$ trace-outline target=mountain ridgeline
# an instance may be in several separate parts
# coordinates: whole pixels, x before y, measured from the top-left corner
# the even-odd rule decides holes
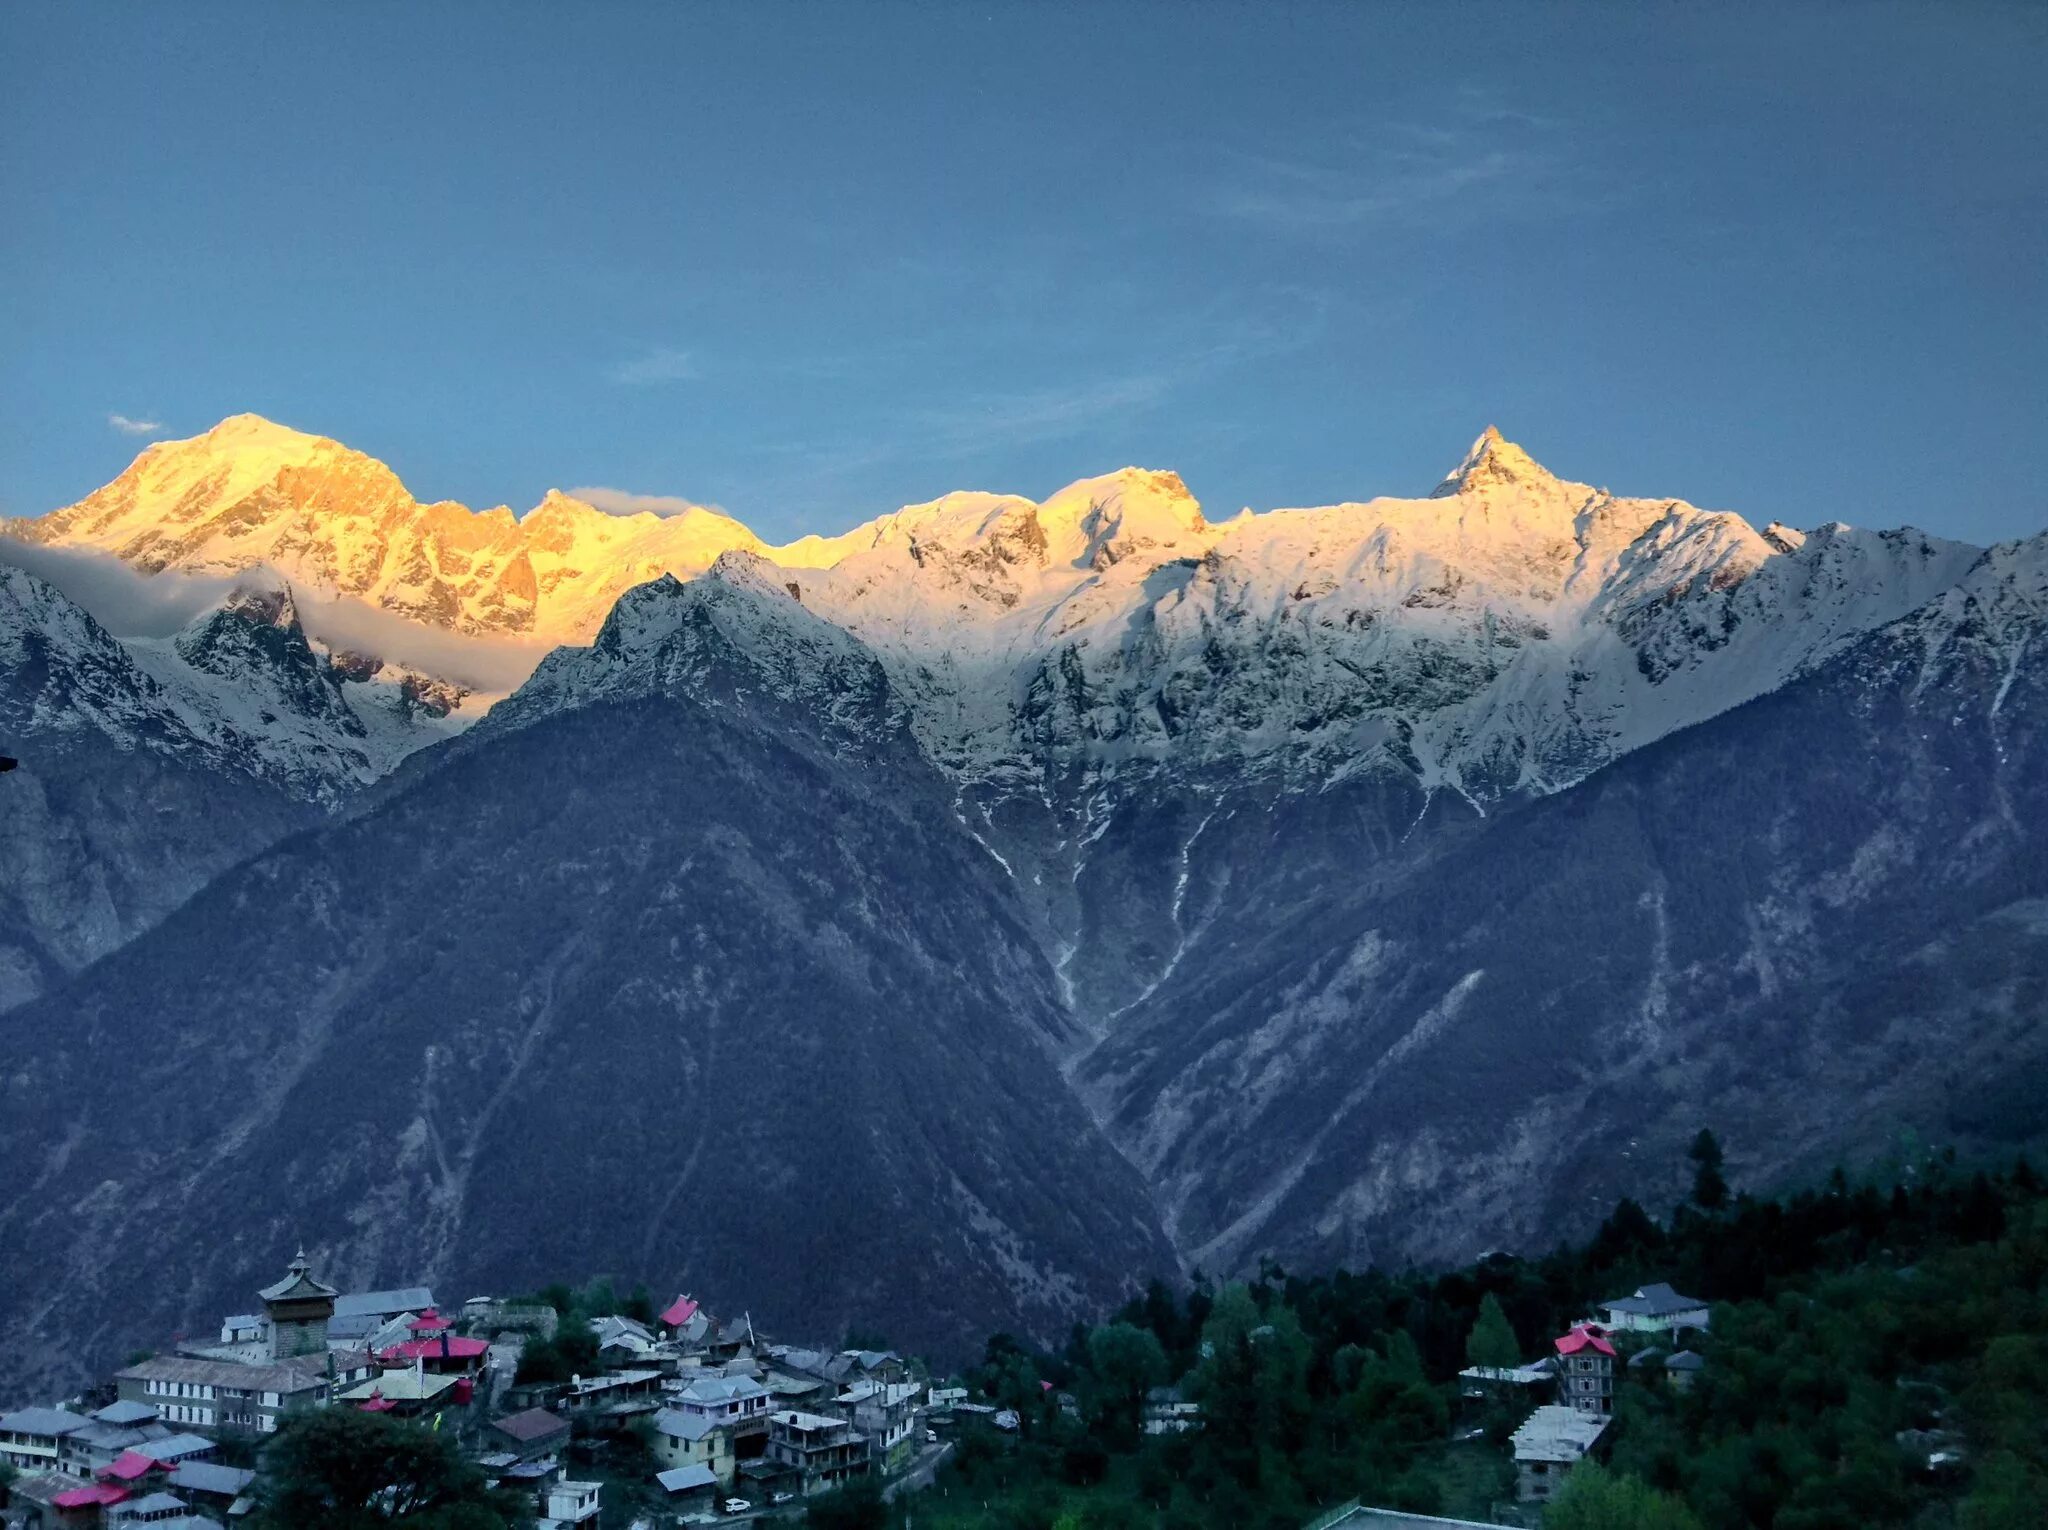
[[[555,493],[525,517],[414,502],[387,468],[334,443],[242,416],[193,441],[161,444],[80,506],[0,528],[0,567],[0,750],[24,762],[0,788],[0,1159],[0,1369],[57,1377],[207,1319],[298,1238],[347,1280],[518,1283],[579,1267],[751,1293],[778,1328],[830,1336],[853,1320],[938,1352],[992,1326],[1050,1335],[1156,1272],[1460,1259],[1581,1229],[1707,1121],[1725,1128],[1750,1182],[1813,1169],[1903,1130],[1991,1145],[2041,1134],[2048,981],[2047,536],[1984,550],[1912,532],[1776,526],[1560,480],[1491,430],[1431,495],[1208,520],[1177,476],[1127,469],[1034,501],[962,493],[778,549],[713,511],[614,518]],[[129,635],[63,594],[65,561],[119,560],[142,586],[224,591],[172,637]],[[502,701],[456,675],[463,646],[514,637],[561,643]],[[123,1276],[177,1250],[185,1282],[139,1292]],[[345,642],[328,614],[346,605],[376,618]]]

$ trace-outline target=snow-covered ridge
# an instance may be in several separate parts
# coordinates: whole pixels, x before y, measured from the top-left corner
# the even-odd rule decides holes
[[[421,677],[318,647],[305,635],[289,587],[258,577],[169,637],[119,640],[55,587],[27,570],[0,563],[0,734],[34,761],[80,733],[95,732],[124,752],[143,750],[271,784],[296,798],[332,805],[388,773],[407,754],[458,731],[472,721]]]
[[[664,577],[688,582],[722,561],[729,584],[753,583],[854,635],[881,660],[927,752],[967,786],[1043,794],[1053,776],[1100,782],[1170,771],[1260,773],[1312,785],[1373,768],[1401,771],[1481,803],[1507,792],[1557,790],[1630,748],[1755,696],[1955,584],[1978,550],[1913,532],[1864,533],[1826,520],[1810,533],[1664,499],[1627,498],[1554,475],[1490,427],[1431,494],[1209,520],[1177,475],[1134,468],[1080,481],[1044,500],[966,491],[885,514],[841,535],[770,548],[738,521],[709,510],[617,517],[553,491],[528,515],[416,502],[386,466],[335,442],[241,415],[192,440],[151,446],[118,480],[73,507],[0,529],[28,541],[108,552],[139,569],[233,572],[267,564],[305,593],[357,597],[427,628],[591,644],[627,593]]]

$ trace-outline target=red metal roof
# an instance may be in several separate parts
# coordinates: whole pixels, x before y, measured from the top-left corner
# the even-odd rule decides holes
[[[388,1363],[409,1363],[416,1358],[447,1358],[468,1359],[482,1356],[490,1349],[488,1340],[449,1336],[412,1339],[380,1351],[379,1360]]]
[[[410,1321],[408,1328],[413,1331],[430,1330],[438,1331],[447,1327],[447,1321],[441,1317],[435,1309],[429,1308]]]
[[[699,1311],[699,1303],[685,1295],[679,1295],[675,1302],[659,1315],[659,1321],[665,1325],[675,1326],[686,1322]]]
[[[120,1503],[130,1496],[127,1489],[111,1483],[97,1483],[68,1490],[53,1497],[51,1501],[55,1506],[66,1509]]]
[[[1598,1352],[1612,1357],[1616,1355],[1615,1349],[1596,1325],[1584,1324],[1574,1327],[1571,1333],[1554,1341],[1559,1354],[1566,1355],[1574,1354],[1589,1347]]]
[[[164,1463],[133,1450],[126,1450],[110,1465],[101,1469],[98,1475],[103,1479],[112,1478],[124,1481],[133,1481],[154,1470],[170,1470]]]

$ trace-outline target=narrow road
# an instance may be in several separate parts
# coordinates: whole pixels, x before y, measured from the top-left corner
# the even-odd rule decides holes
[[[901,1492],[923,1490],[931,1485],[937,1468],[954,1447],[950,1441],[926,1449],[911,1468],[893,1481],[883,1490],[884,1501],[893,1502]]]

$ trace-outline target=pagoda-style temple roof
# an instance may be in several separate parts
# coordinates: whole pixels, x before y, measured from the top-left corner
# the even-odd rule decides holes
[[[311,1300],[332,1300],[338,1293],[336,1288],[325,1284],[311,1276],[309,1264],[301,1248],[290,1265],[287,1276],[278,1282],[261,1290],[258,1294],[265,1303],[272,1303]]]

